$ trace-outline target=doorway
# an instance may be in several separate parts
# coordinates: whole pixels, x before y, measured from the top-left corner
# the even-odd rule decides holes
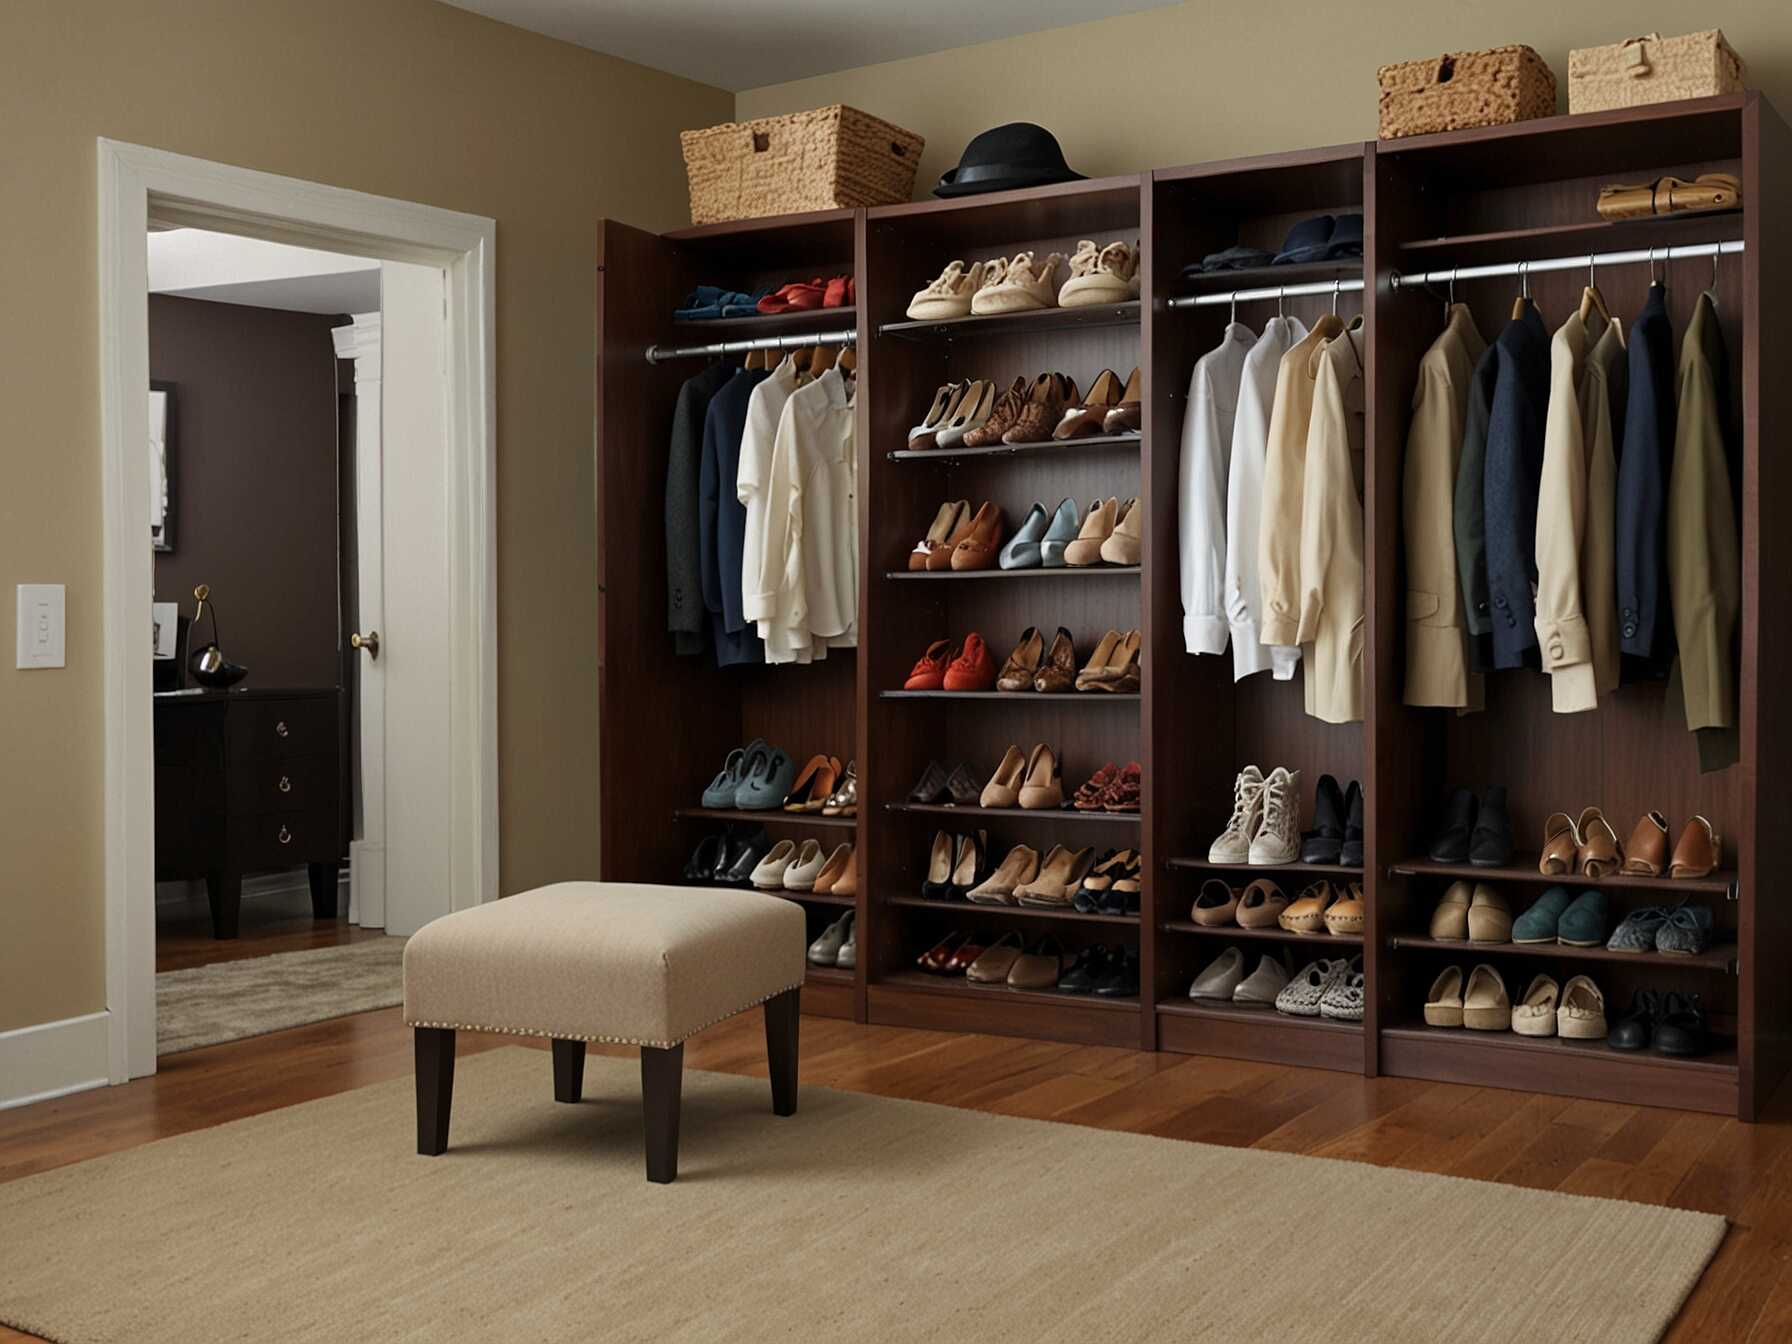
[[[357,893],[355,919],[406,935],[428,919],[497,896],[492,343],[492,221],[101,140],[100,153],[104,461],[107,798],[106,840],[108,1077],[113,1083],[156,1071],[156,782],[181,753],[165,750],[156,726],[153,646],[142,638],[154,567],[142,538],[155,458],[141,447],[153,441],[145,236],[151,227],[194,229],[372,259],[382,264],[382,287],[402,294],[407,318],[422,334],[387,365],[385,384],[410,379],[405,415],[382,418],[373,479],[374,527],[359,529],[360,594],[351,651],[359,736],[381,768],[361,771],[347,828],[362,844],[351,865]],[[245,691],[202,687],[233,718],[213,733],[226,754],[213,753],[225,789],[294,786],[296,772],[276,768],[308,728],[315,744],[329,731],[316,707],[259,704]],[[239,807],[269,833],[224,845],[230,870],[297,855],[298,827],[252,804]],[[216,645],[211,671],[230,674],[229,615],[222,633],[195,622],[182,669]],[[313,881],[314,915],[343,916],[334,892]],[[368,509],[366,451],[357,453],[355,508]],[[369,538],[376,549],[372,603],[365,601]],[[392,313],[377,324],[391,342]]]

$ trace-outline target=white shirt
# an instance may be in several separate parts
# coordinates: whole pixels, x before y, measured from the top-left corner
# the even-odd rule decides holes
[[[1224,591],[1226,613],[1231,629],[1235,681],[1270,667],[1276,680],[1291,680],[1299,658],[1299,649],[1267,648],[1260,643],[1261,590],[1259,560],[1263,484],[1270,415],[1280,363],[1284,353],[1308,334],[1304,325],[1296,317],[1271,318],[1243,365],[1232,440],[1227,487]]]
[[[775,600],[762,581],[763,574],[781,572],[781,562],[788,545],[788,497],[771,507],[769,497],[776,440],[784,409],[800,383],[794,356],[788,356],[752,391],[737,470],[736,493],[747,514],[743,533],[742,598],[744,619],[754,622],[768,663],[810,662],[812,657],[806,637],[797,646],[787,631],[775,624]]]
[[[857,645],[858,529],[853,401],[843,375],[833,368],[791,395],[780,418],[767,491],[767,509],[784,514],[786,538],[781,554],[773,549],[770,532],[757,597],[772,606],[767,661],[785,661],[773,656],[773,649],[816,653],[827,648]]]
[[[1227,546],[1226,499],[1236,412],[1246,359],[1257,337],[1242,323],[1229,324],[1219,346],[1197,361],[1190,379],[1187,410],[1183,427],[1178,481],[1180,577],[1185,645],[1190,654],[1219,654],[1225,650],[1229,632],[1224,599],[1225,562]]]

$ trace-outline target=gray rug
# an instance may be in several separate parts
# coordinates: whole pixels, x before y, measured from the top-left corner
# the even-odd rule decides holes
[[[336,947],[277,954],[161,973],[156,976],[158,1057],[402,1003],[402,937],[381,937]]]

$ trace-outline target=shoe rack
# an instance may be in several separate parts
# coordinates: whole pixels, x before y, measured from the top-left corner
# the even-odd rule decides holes
[[[1792,134],[1759,95],[1744,94],[1367,145],[1353,144],[949,201],[783,217],[653,235],[606,221],[598,271],[597,468],[603,878],[674,882],[703,827],[725,819],[693,805],[730,748],[762,735],[802,759],[819,750],[859,761],[861,802],[855,821],[753,814],[774,833],[858,844],[858,969],[811,972],[803,1007],[866,1021],[1224,1056],[1753,1116],[1792,1063],[1792,905],[1763,887],[1763,846],[1792,831],[1792,795],[1759,769],[1792,746],[1792,703],[1770,691],[1792,661],[1792,628],[1774,602],[1792,581],[1792,531],[1771,529],[1773,501],[1792,500],[1792,455],[1775,449],[1775,427],[1792,422],[1792,388],[1770,320],[1792,301],[1792,253],[1770,226],[1792,215]],[[1482,714],[1406,707],[1401,490],[1408,418],[1419,359],[1441,329],[1443,288],[1397,284],[1397,277],[1479,265],[1735,239],[1747,250],[1721,259],[1716,286],[1739,426],[1744,586],[1736,763],[1708,774],[1663,685],[1629,685],[1588,715],[1554,715],[1541,673],[1494,673]],[[1231,320],[1229,306],[1170,306],[1172,296],[1333,281],[1339,317],[1365,316],[1366,720],[1330,726],[1304,714],[1301,681],[1231,680],[1231,658],[1184,652],[1176,546],[1178,457],[1190,370]],[[669,653],[661,505],[672,400],[700,361],[646,362],[647,347],[842,325],[857,326],[861,648],[807,668],[718,669]],[[1428,912],[1458,871],[1423,860],[1438,804],[1452,786],[1508,785],[1517,851],[1509,868],[1471,872],[1502,887],[1517,910],[1556,881],[1535,871],[1545,815],[1599,803],[1622,835],[1645,810],[1711,817],[1723,833],[1726,869],[1700,881],[1605,879],[1615,920],[1631,907],[1689,897],[1715,909],[1719,940],[1696,958],[1561,947],[1429,943]],[[1305,819],[1321,772],[1365,786],[1367,929],[1355,940],[1195,927],[1188,916],[1244,764],[1300,769]],[[1420,1008],[1438,969],[1484,961],[1518,990],[1533,972],[1593,975],[1615,1022],[1636,987],[1697,989],[1720,1039],[1712,1054],[1685,1060],[1579,1042],[1424,1027]],[[904,441],[942,382],[1063,370],[1078,380],[1143,367],[1145,433],[1128,439],[909,455]],[[1140,568],[909,575],[904,558],[944,498],[999,502],[1012,530],[1032,503],[1138,494],[1148,509]],[[919,887],[934,829],[989,831],[993,863],[1013,844],[1141,845],[1147,866],[1140,917],[922,902]],[[1079,238],[1142,240],[1140,303],[917,324],[904,317],[909,296],[951,260],[1073,248]],[[1027,625],[1072,630],[1081,658],[1108,627],[1143,630],[1140,696],[902,694],[896,689],[930,641],[980,631],[998,664]],[[930,758],[992,768],[1005,747],[1042,741],[1060,748],[1067,794],[1105,762],[1144,764],[1142,811],[1136,816],[985,812],[902,802]],[[1143,972],[1136,1000],[992,989],[919,973],[913,959],[953,928],[1056,934],[1069,953],[1092,942],[1136,944]],[[1360,1025],[1192,1003],[1188,983],[1231,939],[1249,954],[1284,946],[1296,960],[1364,953],[1368,1005]],[[857,276],[858,310],[679,327],[669,314],[699,280],[739,286],[842,271]],[[1274,247],[1299,218],[1361,209],[1367,218],[1364,259],[1184,280],[1181,266],[1237,241]],[[1741,174],[1743,210],[1605,224],[1591,210],[1599,185],[1716,170]],[[1509,277],[1458,283],[1484,337],[1495,338],[1520,287]],[[1533,274],[1529,288],[1552,330],[1578,300],[1584,270]],[[1709,259],[1665,264],[1677,336],[1712,272]],[[1596,281],[1627,327],[1642,304],[1648,267],[1601,269]],[[1357,872],[1298,865],[1218,876],[1273,876],[1291,896],[1315,876],[1354,881]],[[1287,296],[1282,309],[1309,325],[1335,301],[1325,292]],[[1236,318],[1259,331],[1277,303],[1239,303]],[[812,935],[839,910],[810,900]]]

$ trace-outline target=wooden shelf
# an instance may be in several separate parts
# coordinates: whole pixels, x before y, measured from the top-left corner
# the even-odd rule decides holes
[[[1138,1012],[1141,1000],[1136,996],[1114,997],[1049,990],[1020,990],[1004,985],[972,983],[961,976],[937,976],[919,971],[899,971],[880,977],[877,983],[891,987],[938,994],[974,1002],[978,999],[1011,1003],[1082,1007],[1109,1011]]]
[[[1016,445],[1000,444],[977,447],[938,448],[921,450],[899,449],[888,451],[887,456],[890,461],[950,461],[959,459],[989,457],[1059,456],[1087,451],[1137,451],[1144,441],[1141,434],[1090,436],[1062,441],[1051,440]]]
[[[850,816],[828,817],[815,813],[790,813],[781,809],[751,810],[695,807],[676,809],[673,814],[677,820],[747,823],[756,822],[768,825],[780,824],[848,829],[856,827],[856,818]]]
[[[960,900],[938,901],[916,896],[887,898],[883,903],[889,906],[947,912],[980,918],[986,915],[997,918],[1056,920],[1099,925],[1116,925],[1133,929],[1140,928],[1140,916],[1083,913],[1070,908],[1048,908],[1018,905],[992,905]]]
[[[1030,334],[1071,328],[1140,326],[1141,304],[1135,300],[1123,303],[1067,308],[1054,307],[1021,312],[930,321],[907,320],[880,325],[876,334],[911,340],[960,339],[1017,333]]]
[[[1440,864],[1421,858],[1410,858],[1394,865],[1388,870],[1395,876],[1469,878],[1495,882],[1509,882],[1544,886],[1593,887],[1609,890],[1668,891],[1728,896],[1738,880],[1734,871],[1720,870],[1702,879],[1655,878],[1617,875],[1599,879],[1577,874],[1552,876],[1539,873],[1535,866],[1483,867],[1465,864]]]
[[[1119,813],[1107,812],[1086,812],[1067,807],[1051,809],[992,808],[943,804],[905,803],[886,804],[888,811],[967,819],[1000,819],[1059,822],[1119,822],[1136,825],[1140,822],[1140,813],[1136,811]]]
[[[884,577],[889,580],[956,581],[962,580],[1091,577],[1138,577],[1143,572],[1140,566],[1113,566],[1105,565],[1073,567],[1035,567],[1015,569],[994,569],[963,571],[886,571]]]
[[[780,897],[801,904],[815,904],[832,906],[840,908],[856,908],[856,897],[837,895],[830,893],[820,894],[787,890],[776,890],[763,893]]]
[[[1311,873],[1319,876],[1338,875],[1362,879],[1363,867],[1328,864],[1307,864],[1298,862],[1282,865],[1227,864],[1189,857],[1172,857],[1166,861],[1166,867],[1182,870],[1260,874],[1265,875],[1280,873]]]
[[[1202,926],[1189,920],[1167,920],[1160,926],[1169,931],[1231,939],[1258,939],[1318,947],[1329,945],[1361,947],[1365,941],[1363,935],[1299,934],[1276,927],[1257,929],[1249,929],[1237,926]]]
[[[1488,260],[1535,260],[1557,255],[1627,250],[1715,241],[1729,241],[1741,236],[1743,216],[1741,209],[1677,214],[1616,221],[1599,219],[1412,240],[1400,244],[1400,252],[1411,258],[1414,269],[1436,270],[1440,260],[1471,263],[1485,254]]]
[[[856,971],[834,967],[824,967],[806,963],[805,982],[810,983],[851,987],[856,983]]]
[[[1297,264],[1269,265],[1214,272],[1191,272],[1185,268],[1180,277],[1180,291],[1186,295],[1266,288],[1336,279],[1362,279],[1364,271],[1364,260],[1361,256],[1330,261]],[[1302,297],[1329,301],[1328,295],[1307,295]]]
[[[835,307],[802,310],[794,312],[731,318],[676,320],[672,324],[679,334],[680,344],[704,331],[716,333],[714,339],[720,341],[812,331],[833,330],[857,325],[857,307]],[[709,343],[695,340],[688,343]]]
[[[1613,1050],[1604,1039],[1590,1040],[1522,1036],[1509,1031],[1478,1031],[1465,1028],[1441,1028],[1405,1021],[1381,1030],[1385,1038],[1451,1043],[1469,1051],[1479,1049],[1502,1050],[1572,1059],[1584,1067],[1595,1067],[1604,1062],[1641,1064],[1678,1071],[1732,1073],[1738,1068],[1734,1040],[1713,1035],[1713,1052],[1703,1056],[1687,1057],[1665,1055],[1655,1050],[1625,1051]]]
[[[878,693],[881,699],[966,700],[993,703],[1025,704],[1033,702],[1063,702],[1090,703],[1094,702],[1137,703],[1141,698],[1140,693],[1100,692],[1076,692],[1056,693],[987,691],[983,692],[884,690]]]
[[[1494,943],[1444,940],[1400,935],[1389,940],[1393,948],[1446,951],[1465,956],[1500,955],[1652,965],[1667,969],[1698,969],[1728,972],[1737,958],[1737,950],[1733,943],[1715,943],[1703,953],[1687,955],[1666,954],[1657,952],[1616,952],[1603,947],[1578,947],[1555,943],[1528,944],[1507,942]]]
[[[1161,1000],[1155,1005],[1159,1014],[1219,1021],[1270,1025],[1344,1035],[1361,1039],[1364,1024],[1319,1017],[1306,1017],[1280,1013],[1272,1007],[1251,1008],[1215,1001],[1200,1001],[1184,997]]]
[[[1367,1048],[1363,1024],[1281,1014],[1271,1007],[1249,1008],[1228,1003],[1197,1001],[1181,996],[1157,1001],[1156,1020],[1160,1048],[1177,1052],[1217,1056],[1360,1073],[1364,1070]]]

